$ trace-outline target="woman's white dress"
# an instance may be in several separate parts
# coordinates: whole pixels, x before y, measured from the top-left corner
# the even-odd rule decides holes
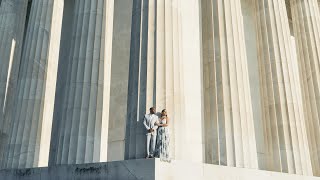
[[[167,127],[161,127],[161,125],[158,129],[157,138],[156,148],[155,151],[156,157],[160,158],[161,161],[169,162],[171,161],[170,156],[169,144],[170,144],[169,132],[169,128]],[[160,119],[159,125],[160,124],[165,124],[167,123],[167,119],[165,117],[164,119]]]

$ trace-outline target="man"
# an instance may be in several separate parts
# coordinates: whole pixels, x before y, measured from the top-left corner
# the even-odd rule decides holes
[[[147,131],[147,157],[145,158],[153,158],[154,156],[153,152],[154,153],[156,142],[157,130],[158,126],[155,125],[159,118],[158,117],[155,113],[156,111],[155,107],[151,107],[150,109],[150,113],[145,115],[143,123]],[[150,149],[150,145],[151,143],[151,147]]]

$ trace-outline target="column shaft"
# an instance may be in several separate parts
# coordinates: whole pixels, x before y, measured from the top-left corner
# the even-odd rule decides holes
[[[8,130],[7,124],[4,120],[4,111],[5,99],[7,87],[7,80],[10,58],[10,54],[14,47],[12,46],[14,42],[13,37],[13,32],[14,28],[13,24],[15,20],[13,8],[13,2],[6,0],[8,1],[3,1],[0,7],[0,169],[3,162],[3,155],[6,144],[8,140],[7,128]]]
[[[20,68],[15,97],[12,109],[12,115],[9,120],[12,121],[9,137],[9,144],[6,151],[5,167],[20,168],[47,166],[48,161],[49,145],[48,141],[50,141],[53,104],[52,94],[54,94],[55,88],[53,87],[48,91],[49,87],[45,85],[55,84],[56,68],[57,60],[56,56],[59,52],[60,30],[61,27],[59,21],[61,22],[62,11],[56,10],[61,8],[61,1],[45,0],[36,0],[32,2],[31,13],[24,44],[20,64]]]
[[[4,125],[3,119],[4,115],[4,108],[5,100],[7,89],[7,83],[9,70],[11,55],[13,51],[14,54],[15,46],[14,33],[16,14],[15,9],[14,11],[15,4],[14,0],[4,0],[1,5],[0,10],[0,124]]]
[[[119,1],[114,1],[114,23],[112,49],[112,72],[111,76],[110,109],[109,123],[108,138],[108,161],[124,160],[125,150],[126,121],[127,113],[128,86],[129,74],[130,48],[131,32],[132,10],[132,0],[123,0]],[[148,70],[152,70],[150,67]]]
[[[298,92],[295,83],[291,40],[288,19],[284,0],[264,0],[255,2],[255,7],[256,23],[258,35],[257,41],[258,45],[261,89],[264,131],[265,139],[267,143],[267,166],[268,170],[308,175],[312,175],[311,164],[309,153],[305,148],[306,142],[306,132],[304,119],[300,119],[302,108],[298,103]]]
[[[155,48],[156,46],[156,18],[156,9],[157,5],[155,0],[149,0],[148,15],[148,40],[147,61],[147,91],[147,95],[146,95],[148,100],[146,103],[146,112],[148,109],[148,107],[154,106],[156,101],[154,94],[154,88],[155,84],[153,83],[155,79],[156,75],[155,74],[155,67],[156,63],[155,62],[156,52],[157,52]]]
[[[101,0],[94,0],[90,1],[84,0],[78,0],[74,2],[74,13],[72,21],[72,25],[71,40],[68,55],[59,60],[67,62],[67,67],[64,78],[67,80],[62,87],[62,91],[57,94],[56,100],[61,100],[60,108],[56,106],[54,121],[58,124],[53,134],[56,139],[51,143],[50,165],[61,164],[77,164],[107,161],[108,126],[109,112],[111,58],[113,5],[113,1]],[[66,66],[63,62],[59,66]],[[71,29],[64,28],[65,32]]]
[[[302,84],[303,107],[305,116],[307,123],[308,140],[313,171],[313,175],[320,175],[320,157],[319,153],[320,141],[320,74],[319,64],[320,54],[320,14],[317,0],[294,0],[290,2],[293,22],[294,35],[296,40],[300,77]]]
[[[1,30],[1,35],[0,39],[2,39],[6,32],[10,34],[6,34],[7,38],[11,38],[11,43],[7,44],[3,43],[6,47],[1,47],[0,46],[1,50],[7,49],[7,51],[1,51],[1,60],[1,64],[2,68],[5,64],[6,60],[5,55],[10,53],[9,63],[7,68],[1,71],[2,78],[1,101],[0,129],[0,169],[5,162],[5,149],[6,149],[9,137],[9,130],[12,122],[10,117],[11,113],[12,106],[14,99],[14,94],[17,80],[21,54],[26,15],[27,5],[27,1],[3,1],[1,7],[1,21],[8,17],[12,17],[11,22],[13,27],[8,28],[2,22],[0,26],[3,28],[6,27],[6,28]],[[10,12],[15,14],[9,15],[5,15],[5,12]],[[11,50],[5,48],[10,46]],[[7,2],[7,5],[3,4]],[[9,5],[9,7],[5,7]]]
[[[206,162],[216,164],[240,167],[244,167],[257,168],[257,154],[254,130],[249,83],[245,46],[241,8],[239,0],[233,1],[219,1],[206,0],[202,2],[202,15],[203,19],[202,29],[203,35],[202,43],[203,51],[204,113],[205,118],[206,158]]]

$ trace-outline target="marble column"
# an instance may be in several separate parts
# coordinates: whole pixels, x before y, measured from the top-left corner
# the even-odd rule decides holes
[[[255,12],[257,32],[258,54],[262,102],[262,118],[264,127],[263,132],[267,148],[266,164],[267,170],[277,171],[295,174],[306,175],[312,175],[311,161],[309,151],[307,139],[307,133],[304,119],[302,113],[303,109],[298,103],[298,92],[295,77],[295,73],[293,64],[292,45],[288,19],[285,2],[284,0],[263,0],[259,1],[255,1]]]
[[[165,0],[134,0],[133,5],[131,51],[129,75],[129,85],[128,106],[125,159],[145,158],[146,154],[146,131],[142,124],[144,115],[149,112],[149,108],[154,106],[159,113],[162,109],[167,109],[168,115],[172,120],[170,124],[171,138],[170,150],[173,158],[187,160],[202,162],[202,126],[201,107],[200,38],[199,29],[190,27],[199,27],[199,6],[198,1],[188,0],[183,1]],[[194,80],[193,85],[185,82]],[[192,135],[187,132],[193,131]]]
[[[14,93],[16,88],[18,78],[18,74],[21,54],[24,34],[27,8],[28,1],[20,1],[14,0],[14,10],[15,8],[14,15],[15,15],[14,20],[13,37],[11,45],[11,51],[8,70],[7,73],[7,78],[4,97],[2,110],[3,114],[0,118],[0,132],[1,136],[0,145],[0,169],[5,162],[4,151],[7,144],[9,136],[8,137],[10,127],[12,122],[11,117],[13,104],[15,97]]]
[[[255,135],[253,120],[247,63],[247,59],[245,47],[244,32],[240,0],[203,0],[201,4],[202,8],[202,36],[203,70],[204,111],[205,131],[205,161],[208,163],[238,167],[254,168],[258,168],[258,164]]]
[[[3,125],[4,109],[5,100],[7,89],[7,83],[9,70],[11,66],[16,43],[14,37],[15,19],[16,15],[15,8],[15,1],[13,0],[4,0],[1,5],[0,10],[0,125]],[[0,133],[2,132],[1,130]]]
[[[112,57],[111,78],[110,101],[110,112],[112,112],[109,116],[108,144],[108,161],[115,161],[124,160],[125,148],[126,121],[127,115],[128,84],[129,78],[130,45],[131,35],[132,7],[133,1],[131,0],[123,0],[119,1],[114,1],[114,27],[112,47]]]
[[[47,166],[48,162],[49,146],[51,132],[51,127],[54,96],[53,95],[55,90],[54,86],[55,82],[57,62],[58,59],[55,55],[59,53],[60,32],[61,26],[61,20],[63,1],[43,0],[34,0],[31,7],[30,16],[21,58],[18,80],[12,109],[8,110],[13,112],[9,120],[12,122],[9,132],[9,144],[6,149],[4,167],[11,168],[23,168],[43,166]]]
[[[320,154],[319,156],[320,148],[320,71],[319,67],[320,53],[320,14],[317,0],[293,0],[290,2],[291,8],[294,34],[296,41],[298,59],[299,65],[300,77],[302,84],[303,106],[305,117],[307,124],[308,140],[313,171],[313,175],[320,175]]]
[[[107,161],[108,129],[110,88],[111,60],[113,20],[113,0],[74,0],[73,9],[64,9],[73,13],[70,29],[63,28],[63,36],[70,32],[69,40],[70,42],[68,51],[63,51],[68,54],[59,60],[60,69],[66,67],[63,77],[59,81],[64,79],[66,80],[59,91],[56,95],[56,104],[55,108],[54,125],[58,124],[53,131],[53,139],[51,143],[50,160],[49,165],[64,164],[77,164]]]
[[[204,162],[205,153],[204,148],[203,133],[204,129],[202,109],[204,108],[202,102],[202,84],[201,39],[201,23],[200,19],[201,15],[200,6],[201,0],[178,0],[173,2],[173,6],[175,10],[173,14],[173,36],[174,40],[173,53],[174,58],[180,59],[178,61],[174,61],[174,79],[176,80],[174,83],[174,115],[171,122],[174,123],[175,157],[179,160],[185,160],[197,162]]]
[[[0,126],[0,168],[3,161],[2,159],[3,157],[4,147],[6,144],[8,139],[7,130],[7,126],[4,120],[4,107],[7,88],[7,82],[8,72],[12,51],[14,51],[15,43],[13,37],[14,22],[15,18],[14,13],[13,2],[8,0],[9,1],[3,1],[0,7],[0,71]]]

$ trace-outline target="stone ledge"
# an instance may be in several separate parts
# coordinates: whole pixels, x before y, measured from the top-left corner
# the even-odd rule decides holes
[[[151,159],[149,160],[145,160],[140,160],[118,161],[113,162],[99,163],[88,164],[70,165],[63,165],[50,167],[40,168],[24,169],[2,170],[0,172],[0,180],[69,180],[73,179],[82,180],[87,180],[91,179],[98,180],[134,180],[138,179],[144,180],[148,180],[155,179],[154,174],[155,164],[155,160]]]
[[[65,165],[41,168],[2,170],[0,172],[0,180],[68,180],[73,179],[86,180],[91,179],[100,180],[101,179],[114,180],[181,180],[179,179],[188,180],[258,180],[320,180],[320,177],[313,177],[293,175],[274,172],[249,169],[236,168],[189,162],[181,161],[174,161],[171,163],[165,163],[158,160],[160,159],[142,159],[138,160],[118,161],[112,162],[76,165]]]
[[[237,168],[232,167],[220,166],[208,164],[195,163],[180,161],[175,161],[171,163],[164,163],[157,160],[155,165],[156,169],[156,180],[170,180],[174,179],[181,180],[179,179],[188,180],[320,180],[320,177],[301,176],[283,173],[267,171],[253,169]]]

